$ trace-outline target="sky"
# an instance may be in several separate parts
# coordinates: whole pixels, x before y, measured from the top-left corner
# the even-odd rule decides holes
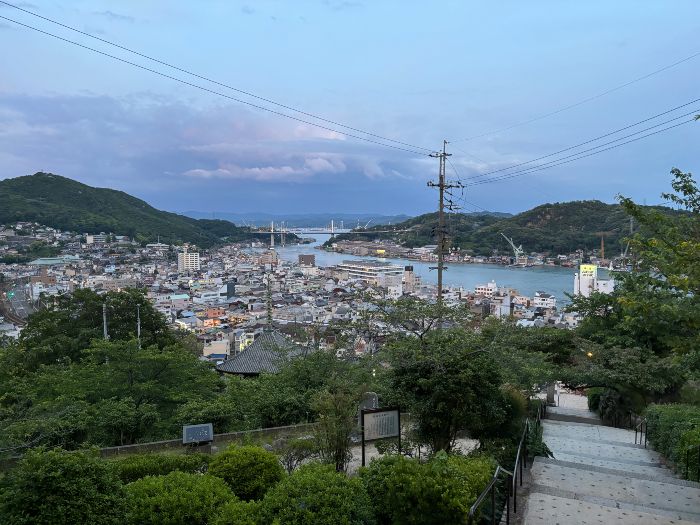
[[[447,177],[470,182],[472,177],[541,157],[644,119],[700,97],[700,55],[660,73],[554,115],[505,130],[629,82],[700,51],[700,3],[696,0],[492,1],[331,0],[185,1],[36,0],[15,5],[235,88],[355,128],[423,148],[418,154],[347,137],[340,128],[169,68],[0,4],[1,15],[228,96],[204,91],[0,19],[0,180],[45,170],[95,186],[120,189],[170,211],[232,212],[421,214],[437,209],[437,192],[425,184],[438,176],[438,159],[425,155],[449,140]],[[660,193],[669,189],[671,168],[700,173],[700,123],[692,123],[571,163],[502,181],[452,190],[466,212],[481,209],[516,213],[546,202],[595,199],[613,203],[618,193],[649,204],[661,202]],[[324,129],[267,112],[226,97],[233,97],[325,125]],[[700,107],[697,103],[663,117],[668,120]]]

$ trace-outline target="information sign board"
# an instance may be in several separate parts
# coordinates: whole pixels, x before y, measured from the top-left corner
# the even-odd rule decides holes
[[[392,410],[372,411],[365,411],[364,418],[364,427],[365,441],[369,441],[386,438],[395,437],[399,435],[399,409],[390,409]]]
[[[183,444],[189,444],[208,443],[212,442],[214,438],[213,427],[212,423],[207,424],[189,425],[183,426],[183,435],[182,440]]]

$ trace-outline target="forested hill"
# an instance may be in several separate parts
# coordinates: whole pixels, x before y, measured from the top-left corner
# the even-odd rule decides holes
[[[231,242],[246,240],[258,237],[268,239],[261,234],[252,232],[248,227],[239,227],[229,221],[219,220],[194,219],[173,213],[159,210],[141,200],[121,191],[91,187],[71,179],[48,173],[37,173],[33,175],[19,177],[0,181],[0,225],[20,221],[32,221],[56,228],[83,233],[111,232],[118,235],[127,235],[139,241],[153,241],[157,239],[169,243],[191,242],[205,248],[221,242],[225,239]]]
[[[477,214],[448,214],[446,222],[450,245],[480,255],[491,255],[496,249],[503,254],[511,250],[500,232],[512,238],[516,245],[522,245],[525,252],[548,252],[552,254],[569,253],[578,249],[598,248],[604,235],[606,249],[612,254],[618,252],[630,230],[630,220],[620,205],[593,200],[546,204],[510,217],[500,217],[491,213]],[[393,239],[408,247],[413,247],[436,243],[437,212],[419,216],[392,227],[398,230],[409,230],[401,233],[384,233],[355,235],[347,234],[336,237],[333,242],[339,239]],[[670,208],[656,207],[660,212],[673,213]],[[367,230],[387,230],[384,225]]]

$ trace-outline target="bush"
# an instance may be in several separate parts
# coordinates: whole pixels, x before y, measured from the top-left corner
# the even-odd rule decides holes
[[[148,454],[130,455],[110,460],[117,474],[123,483],[129,483],[148,476],[164,475],[174,471],[178,471],[190,473],[201,473],[206,471],[210,456],[205,454],[189,454],[156,453]]]
[[[234,496],[224,481],[208,474],[202,475],[176,471],[163,476],[149,476],[128,484],[126,488],[128,495],[128,522],[132,524],[175,525],[206,525],[217,514],[221,507],[232,500]]]
[[[98,525],[123,523],[124,491],[121,483],[109,464],[101,460],[95,453],[37,449],[27,453],[17,466],[3,477],[0,487],[0,514],[3,523],[18,525],[23,524],[40,525],[44,524],[87,523]]]
[[[214,457],[211,461],[209,467],[209,473],[222,479],[230,486],[236,496],[244,501],[261,499],[269,489],[284,477],[284,470],[280,464],[276,455],[262,448],[253,446],[234,446]]]
[[[371,525],[375,523],[369,498],[361,481],[356,478],[348,478],[345,474],[336,472],[333,466],[316,463],[302,466],[290,476],[268,492],[262,503],[262,524],[274,523],[300,525]]]
[[[388,456],[378,460],[374,460],[368,468],[362,470],[360,476],[372,501],[375,514],[380,525],[426,525],[450,523],[464,523],[470,507],[491,479],[495,466],[492,459],[483,455],[470,457],[451,455],[439,452],[426,464],[399,456]]]
[[[220,512],[214,520],[212,525],[263,525],[261,514],[261,502],[254,501],[246,502],[239,500],[233,500],[221,508]]]
[[[682,433],[675,449],[674,454],[677,459],[677,465],[681,473],[687,479],[700,482],[700,428],[697,427],[691,430],[687,430]]]
[[[647,408],[646,415],[648,422],[648,439],[655,449],[673,462],[681,470],[681,474],[685,474],[686,449],[693,445],[700,445],[700,406],[683,404],[669,404],[665,405],[651,405]],[[695,466],[696,454],[691,460]]]
[[[598,412],[600,403],[600,398],[604,390],[603,388],[599,387],[594,387],[586,390],[586,393],[588,405],[588,409],[593,412]]]

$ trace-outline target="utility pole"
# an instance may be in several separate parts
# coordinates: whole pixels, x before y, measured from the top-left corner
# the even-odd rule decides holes
[[[442,306],[443,301],[442,297],[443,293],[443,272],[446,268],[444,265],[444,254],[446,246],[445,207],[445,191],[449,189],[462,186],[460,183],[452,184],[446,182],[446,160],[451,154],[446,153],[446,145],[449,143],[444,139],[442,151],[429,155],[432,157],[439,158],[440,162],[439,167],[439,178],[437,183],[430,181],[426,184],[430,187],[437,187],[439,191],[438,224],[437,234],[438,240],[438,256],[437,275],[437,302],[438,306]]]
[[[140,309],[140,304],[137,304],[137,338],[139,351],[141,348],[141,330]]]
[[[103,312],[103,337],[105,341],[109,339],[108,331],[107,326],[107,307],[106,303],[103,303],[102,314]]]

